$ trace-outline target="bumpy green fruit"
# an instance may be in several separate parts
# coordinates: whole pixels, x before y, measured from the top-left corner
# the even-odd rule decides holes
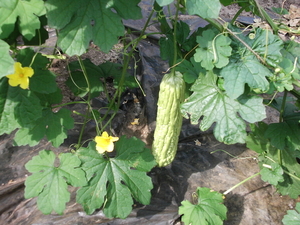
[[[152,147],[152,151],[157,163],[159,167],[165,166],[169,164],[174,160],[177,150],[178,140],[182,124],[182,115],[180,111],[180,105],[184,100],[184,95],[185,83],[182,74],[177,71],[175,73],[171,73],[164,75],[160,87],[158,103],[157,117],[156,122],[156,128],[154,134],[154,139]]]

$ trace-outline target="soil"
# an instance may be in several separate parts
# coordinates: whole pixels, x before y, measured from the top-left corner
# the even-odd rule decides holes
[[[178,212],[178,207],[183,200],[192,200],[192,195],[198,187],[208,187],[214,190],[222,192],[259,171],[256,159],[257,155],[242,145],[238,144],[229,146],[216,141],[211,130],[204,132],[200,132],[198,126],[192,125],[185,119],[180,138],[178,153],[173,163],[165,168],[154,168],[149,174],[153,181],[152,200],[150,206],[141,206],[137,204],[127,219],[123,220],[105,218],[101,209],[89,216],[85,214],[80,206],[75,202],[75,189],[72,189],[72,196],[64,215],[58,215],[54,213],[50,215],[43,215],[37,208],[36,199],[24,199],[24,182],[28,174],[23,165],[27,162],[42,149],[50,149],[57,153],[70,151],[69,146],[77,140],[79,127],[75,127],[69,134],[68,138],[60,148],[53,148],[45,139],[37,146],[31,148],[27,146],[19,147],[13,146],[13,135],[1,135],[0,140],[0,183],[0,221],[4,224],[147,224],[181,224]],[[160,59],[157,43],[157,35],[152,38],[142,41],[138,48],[142,69],[138,71],[138,77],[148,97],[144,99],[140,97],[143,107],[140,117],[139,124],[131,124],[135,117],[133,101],[126,102],[126,109],[120,108],[110,131],[116,135],[135,136],[142,139],[150,148],[155,127],[155,118],[157,94],[162,72],[168,68],[168,64]],[[223,224],[234,225],[282,224],[281,221],[287,210],[294,208],[299,199],[294,199],[278,194],[272,186],[262,181],[260,177],[256,177],[233,191],[225,198],[225,204],[228,208],[228,220]],[[65,60],[54,59],[51,65],[51,70],[57,75],[57,82],[64,94],[63,103],[78,100],[64,83],[68,77],[67,63],[76,60],[75,56]],[[118,44],[108,53],[104,53],[92,43],[87,53],[81,56],[82,60],[88,58],[96,65],[106,62],[121,62],[122,45]],[[283,7],[289,11],[291,3],[300,8],[299,0],[272,0],[262,1],[258,3],[266,9]],[[238,10],[237,6],[223,7],[221,13],[221,18],[231,18]],[[50,37],[45,44],[50,47],[43,49],[44,53],[51,53],[57,37],[49,30]],[[278,120],[278,114],[268,108],[268,117],[267,122],[271,123]],[[85,136],[90,137],[95,135],[94,124],[88,124]],[[93,107],[98,107],[103,104],[104,96],[100,96],[93,101]],[[77,105],[73,105],[68,108],[80,112],[86,110]],[[108,83],[109,91],[114,92],[112,84]],[[238,157],[232,159],[226,152]],[[124,24],[132,26],[132,21],[128,21]],[[241,16],[253,16],[249,13],[245,13]],[[154,25],[150,31],[157,29]]]

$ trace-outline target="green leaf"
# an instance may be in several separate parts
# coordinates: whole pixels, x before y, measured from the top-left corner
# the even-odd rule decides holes
[[[217,19],[218,18],[221,7],[219,0],[209,0],[211,1],[203,0],[189,0],[187,1],[186,2],[186,6],[187,10],[190,15],[198,15],[203,18],[205,19],[208,18],[213,18]]]
[[[285,215],[282,221],[284,225],[299,225],[300,217],[300,205],[299,201],[296,205],[295,210],[289,210],[287,211],[287,215]]]
[[[226,206],[222,204],[223,202],[223,197],[220,193],[213,191],[208,188],[200,188],[198,187],[196,192],[197,198],[197,204],[193,204],[186,200],[181,202],[182,206],[179,207],[179,214],[184,214],[182,217],[182,221],[186,224],[200,224],[219,225],[223,224],[223,220],[226,220],[226,216],[227,210]]]
[[[113,83],[115,88],[120,88],[119,86],[121,78],[122,72],[122,65],[117,63],[107,62],[103,63],[98,66],[102,71],[104,77],[109,78],[113,78]],[[121,88],[122,92],[123,91],[127,88],[134,88],[138,87],[133,75],[126,73],[125,75],[125,79],[122,87]]]
[[[280,67],[282,67],[286,78],[287,76],[292,84],[291,74],[294,79],[300,79],[300,75],[299,73],[300,65],[298,70],[297,66],[297,62],[295,62],[295,65],[291,60],[287,58],[283,58],[283,59],[279,64]]]
[[[106,0],[76,0],[78,1],[68,0],[63,1],[57,0],[49,0],[45,2],[47,10],[47,15],[49,23],[49,26],[60,30],[58,37],[58,46],[69,55],[80,55],[84,53],[88,47],[91,40],[100,47],[102,51],[107,52],[112,48],[112,46],[118,42],[118,37],[124,35],[124,27],[121,19],[138,19],[142,17],[141,10],[137,5],[141,0],[133,0],[129,1],[125,0],[112,1]],[[62,14],[61,9],[65,9]]]
[[[8,9],[13,9],[15,8],[17,3],[18,3],[18,0],[7,0],[5,1],[1,1],[0,3],[0,7],[2,7]]]
[[[297,67],[300,71],[300,59],[299,54],[300,48],[300,44],[294,41],[289,40],[284,43],[284,48],[281,49],[281,52],[283,56],[283,58],[287,58],[291,60],[293,63],[296,62]]]
[[[283,175],[283,171],[282,167],[279,164],[275,163],[270,164],[272,165],[267,165],[270,167],[266,167],[264,166],[261,170],[261,179],[264,181],[276,186],[278,182],[283,182],[284,180]]]
[[[42,16],[46,13],[44,3],[44,1],[40,0],[31,0],[25,1],[21,0],[17,0],[10,3],[3,3],[1,4],[7,7],[0,7],[0,38],[4,38],[8,37],[10,33],[14,30],[15,23],[18,17],[19,23],[19,29],[22,35],[28,40],[32,39],[35,35],[35,30],[40,28],[40,22],[38,16]]]
[[[220,0],[220,3],[225,6],[227,6],[231,4],[232,4],[233,0]]]
[[[195,52],[194,57],[196,62],[201,62],[201,66],[208,70],[210,70],[214,68],[214,67],[221,68],[227,65],[229,61],[229,58],[228,58],[231,54],[231,50],[232,50],[230,46],[231,41],[230,38],[223,35],[218,35],[218,33],[211,29],[202,32],[202,36],[198,36],[197,39],[198,44],[199,42],[199,46],[196,50],[196,54]]]
[[[258,89],[262,92],[267,92],[269,88],[269,83],[266,77],[272,77],[273,73],[257,59],[257,57],[250,50],[245,47],[245,44],[249,46],[258,56],[268,64],[274,67],[278,66],[277,64],[283,59],[280,51],[283,47],[282,42],[278,36],[274,35],[268,31],[260,29],[260,28],[256,30],[254,39],[251,39],[240,32],[240,30],[234,27],[230,27],[232,31],[237,32],[236,36],[238,36],[244,43],[234,41],[233,44],[236,53],[231,56],[230,63],[222,69],[220,75],[225,78],[224,87],[229,96],[234,99],[244,93],[245,84],[248,84],[249,87],[253,89]]]
[[[62,102],[63,97],[60,88],[57,88],[56,92],[48,94],[36,93],[35,92],[36,96],[40,99],[40,104],[44,107],[50,107],[54,104],[58,104]]]
[[[59,214],[62,214],[66,206],[65,204],[70,200],[70,194],[67,189],[68,185],[69,184],[76,187],[82,186],[86,184],[85,172],[79,167],[81,162],[76,155],[69,153],[63,153],[59,155],[60,164],[58,167],[54,164],[56,158],[54,152],[47,150],[40,151],[38,156],[34,156],[25,166],[26,169],[33,174],[26,179],[25,184],[25,198],[38,197],[37,203],[40,210],[45,214],[50,214],[53,210]]]
[[[11,56],[10,57],[9,50],[10,48],[8,44],[2,40],[0,40],[0,59],[1,63],[0,70],[0,79],[5,76],[14,73],[14,61]]]
[[[156,1],[160,6],[164,6],[169,4],[173,2],[175,0],[156,0]]]
[[[268,125],[263,122],[259,122],[256,124],[249,124],[251,131],[248,135],[246,139],[246,144],[247,148],[248,148],[260,154],[261,154],[270,150],[275,148],[271,145],[269,140],[265,137],[265,133],[268,128]]]
[[[88,60],[89,61],[84,61],[84,64],[88,81],[90,86],[89,90],[88,85],[85,77],[82,71],[76,71],[78,64],[79,66],[78,62],[72,62],[70,65],[71,72],[70,76],[66,82],[66,83],[73,93],[78,96],[83,97],[90,92],[92,98],[98,96],[99,96],[100,92],[103,91],[103,84],[100,79],[103,75],[101,70],[96,66]]]
[[[52,112],[51,108],[48,108],[43,111],[43,116],[39,119],[30,127],[22,127],[16,134],[14,140],[17,145],[24,145],[28,144],[31,146],[38,144],[41,139],[46,135],[47,139],[51,142],[53,146],[57,147],[62,144],[64,140],[67,136],[67,131],[74,127],[74,121],[69,110],[62,108],[57,113]]]
[[[36,54],[32,49],[28,48],[25,49],[22,49],[17,56],[17,61],[21,63],[23,67],[31,66],[34,70],[34,74],[30,79],[29,88],[33,91],[46,94],[56,92],[58,87],[56,83],[55,76],[52,72],[47,69],[49,62],[48,58],[44,57],[41,53]],[[31,63],[34,58],[33,64],[31,65]]]
[[[37,96],[32,92],[28,90],[21,89],[20,87],[12,87],[8,85],[8,80],[9,79],[5,78],[0,81],[0,94],[1,98],[0,103],[0,134],[7,133],[7,134],[11,133],[14,129],[22,127],[27,127],[29,126],[42,116],[42,108],[39,100]]]
[[[288,195],[292,198],[297,199],[300,194],[300,169],[299,164],[296,159],[296,157],[299,157],[299,152],[293,151],[289,149],[284,149],[286,150],[279,150],[281,151],[282,163],[282,168],[290,174],[284,174],[284,181],[282,182],[278,182],[278,184],[276,187],[281,194],[284,195]],[[275,155],[270,156],[275,160],[277,156]]]
[[[262,170],[264,164],[268,165],[272,165],[274,162],[280,165],[284,172],[283,177],[284,181],[278,180],[279,176],[277,176],[273,182],[269,176],[271,182],[274,183],[278,182],[276,186],[277,190],[283,195],[288,195],[292,198],[297,198],[300,194],[300,170],[299,165],[296,159],[297,156],[299,159],[300,151],[294,151],[289,149],[279,150],[281,149],[270,148],[259,156],[260,163],[259,164]]]
[[[194,58],[191,58],[190,61],[186,60],[183,60],[176,68],[177,71],[181,72],[186,83],[190,84],[194,83],[197,78],[198,78],[200,73],[204,73],[206,72],[205,69],[202,68],[199,63],[195,62]]]
[[[271,123],[266,131],[265,136],[271,140],[271,144],[277,148],[283,150],[287,147],[291,149],[292,150],[300,150],[300,138],[299,133],[300,135],[300,129],[299,120],[287,120],[280,123]]]
[[[108,62],[101,64],[98,66],[94,65],[91,61],[87,59],[82,61],[85,69],[90,86],[90,90],[88,90],[88,86],[85,78],[81,68],[79,62],[74,62],[70,63],[71,77],[69,77],[66,83],[75,95],[83,97],[90,91],[92,98],[99,96],[99,94],[103,89],[103,84],[100,78],[113,78],[114,82],[114,87],[118,88],[121,77],[122,71],[122,67],[120,64]],[[134,79],[134,77],[129,74],[125,74],[125,80],[122,87],[124,91],[127,87],[129,88],[133,88],[137,87],[137,83]]]
[[[269,83],[265,76],[272,76],[272,73],[264,66],[253,56],[247,56],[234,63],[232,62],[222,69],[220,74],[224,79],[224,87],[227,93],[230,98],[235,99],[244,93],[245,85],[246,83],[252,88],[259,88],[263,93],[267,91],[269,87]]]
[[[217,77],[211,70],[204,76],[201,74],[192,87],[193,94],[182,104],[181,109],[183,114],[187,119],[189,113],[192,124],[197,124],[201,116],[204,116],[200,124],[200,129],[204,131],[211,127],[213,123],[216,123],[214,130],[214,134],[216,139],[227,144],[240,143],[244,143],[246,138],[246,125],[243,119],[249,122],[260,121],[265,118],[265,108],[260,97],[244,97],[240,99],[240,102],[230,98],[216,86]],[[241,117],[238,116],[239,113]]]
[[[166,37],[161,37],[159,41],[160,51],[160,56],[162,59],[163,60],[167,60],[169,61],[169,65],[172,65],[174,56],[174,38],[172,34],[166,34]]]
[[[108,158],[97,152],[95,148],[95,143],[91,142],[87,148],[81,148],[77,153],[83,164],[82,167],[86,174],[90,184],[79,189],[77,193],[77,202],[81,204],[87,214],[93,213],[97,208],[104,207],[104,212],[106,216],[110,218],[113,217],[126,218],[131,211],[133,202],[132,197],[139,202],[143,204],[150,204],[151,192],[149,191],[153,188],[151,180],[146,174],[146,172],[150,171],[156,164],[150,150],[144,147],[145,145],[143,142],[136,138],[132,138],[128,139],[124,136],[122,136],[115,146],[116,152],[116,158]]]
[[[268,64],[274,66],[272,67],[276,67],[277,65],[282,59],[281,49],[283,48],[283,42],[278,35],[274,35],[272,32],[267,29],[263,29],[259,28],[255,31],[255,37],[254,39],[244,38],[251,47],[254,51],[262,57]]]

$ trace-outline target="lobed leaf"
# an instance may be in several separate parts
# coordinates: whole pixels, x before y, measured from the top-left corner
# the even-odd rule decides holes
[[[81,162],[77,156],[73,154],[69,153],[63,153],[58,156],[60,163],[59,167],[54,165],[55,159],[55,155],[52,151],[46,150],[40,151],[38,156],[34,156],[25,166],[26,169],[33,174],[26,179],[25,184],[25,198],[38,197],[37,203],[40,210],[45,214],[50,214],[53,210],[59,214],[62,214],[66,206],[65,205],[70,199],[70,194],[67,189],[69,183],[70,184],[76,187],[86,185],[86,180],[84,171],[80,168],[77,168],[80,166]]]
[[[253,56],[248,56],[235,63],[232,62],[222,69],[220,74],[224,79],[224,87],[227,93],[230,98],[235,99],[244,93],[245,88],[245,84],[248,84],[252,88],[259,88],[262,92],[266,92],[269,88],[269,81],[265,78],[273,74],[264,66]]]
[[[40,0],[30,0],[26,1],[20,0],[16,0],[10,1],[1,2],[0,12],[1,17],[0,18],[0,38],[5,38],[9,36],[11,32],[13,32],[15,24],[18,18],[19,25],[19,29],[21,33],[27,40],[31,40],[35,35],[35,30],[40,28],[40,22],[38,16],[43,16],[46,12],[44,4],[44,1]]]
[[[213,123],[215,123],[214,132],[216,139],[227,144],[240,143],[244,143],[246,138],[246,125],[243,119],[249,122],[254,122],[259,121],[265,118],[265,108],[260,97],[251,96],[253,97],[244,96],[238,101],[230,98],[218,88],[216,84],[217,80],[217,76],[210,70],[205,76],[201,74],[192,87],[193,94],[181,105],[181,111],[186,118],[190,117],[192,124],[197,124],[200,118],[204,116],[200,123],[200,130],[206,130],[211,127]],[[237,115],[240,114],[240,117]]]
[[[184,214],[182,217],[182,221],[186,224],[210,224],[219,225],[223,224],[223,220],[226,220],[226,216],[227,210],[226,206],[222,204],[223,202],[223,197],[220,193],[213,191],[208,188],[200,188],[198,187],[196,192],[197,198],[197,204],[193,204],[186,200],[181,202],[182,206],[179,207],[179,214]]]
[[[227,37],[223,35],[220,35],[212,29],[202,31],[202,35],[197,37],[197,42],[199,43],[199,47],[196,49],[196,53],[194,54],[194,58],[196,62],[201,62],[201,66],[205,68],[206,70],[210,70],[214,68],[214,67],[221,68],[227,65],[229,61],[229,57],[231,54],[231,50],[232,50],[230,46],[231,40]]]
[[[231,31],[235,31],[235,35],[243,42],[238,42],[234,41],[233,44],[235,54],[231,55],[231,62],[221,70],[220,74],[224,79],[224,87],[229,97],[235,99],[244,93],[245,85],[246,84],[252,89],[258,89],[262,92],[267,92],[269,88],[269,83],[266,77],[272,77],[273,73],[263,64],[274,66],[272,67],[277,67],[279,62],[283,59],[280,51],[283,47],[283,43],[277,35],[274,35],[268,31],[260,29],[260,28],[256,30],[254,39],[252,39],[242,33],[235,27],[230,27]],[[261,59],[263,62],[258,61]],[[249,50],[250,47],[252,51]]]
[[[69,55],[80,55],[84,53],[88,47],[90,41],[92,41],[101,48],[102,51],[107,52],[112,48],[112,46],[118,42],[118,37],[124,35],[124,27],[122,23],[122,18],[127,19],[138,19],[142,17],[140,8],[138,6],[139,0],[133,0],[129,1],[125,0],[112,1],[106,0],[76,0],[78,1],[68,0],[63,1],[57,0],[49,0],[45,3],[47,10],[47,15],[49,23],[49,26],[60,30],[58,37],[58,46]],[[116,11],[115,13],[112,9]]]
[[[287,148],[281,150],[276,148],[272,145],[270,141],[265,135],[265,134],[268,129],[272,124],[268,125],[262,122],[257,125],[259,126],[252,125],[251,129],[252,131],[249,135],[247,139],[247,145],[250,149],[254,150],[260,154],[259,158],[260,162],[259,164],[262,171],[262,178],[271,183],[273,183],[279,192],[284,195],[288,195],[292,198],[297,198],[300,194],[300,170],[299,165],[296,159],[300,157],[300,151]],[[266,171],[269,170],[262,165],[271,165],[272,169],[270,171]],[[282,133],[286,130],[281,129],[278,133]],[[281,167],[284,173],[283,176],[281,175]]]
[[[42,118],[39,119],[29,127],[23,127],[16,133],[14,141],[18,145],[24,145],[28,144],[31,146],[38,144],[40,140],[46,136],[48,140],[52,143],[53,146],[57,147],[62,144],[64,140],[67,136],[67,131],[74,127],[74,121],[69,110],[62,108],[58,112],[54,112],[49,108],[45,108],[43,112]]]
[[[272,168],[268,168],[264,167],[261,169],[261,178],[262,180],[271,184],[275,186],[279,183],[277,182],[283,182],[284,180],[283,173],[284,173],[282,168],[279,164],[275,163],[273,163],[269,166]]]
[[[107,217],[115,217],[126,218],[131,211],[133,202],[132,197],[143,204],[149,204],[150,202],[152,185],[151,180],[146,174],[156,163],[149,149],[145,148],[143,142],[136,138],[127,139],[123,135],[115,146],[117,154],[115,158],[107,158],[100,154],[95,149],[95,143],[90,143],[88,148],[81,148],[77,153],[83,164],[82,167],[86,173],[90,184],[79,189],[77,193],[77,202],[81,204],[86,212],[89,214],[93,213],[97,208],[104,207],[104,212]]]

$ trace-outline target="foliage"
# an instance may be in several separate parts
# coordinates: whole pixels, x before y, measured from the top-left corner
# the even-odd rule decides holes
[[[150,171],[152,167],[156,164],[150,150],[144,147],[145,144],[141,141],[135,138],[127,139],[123,135],[116,144],[116,156],[113,158],[107,158],[95,151],[95,144],[91,142],[88,148],[82,148],[78,150],[77,155],[83,161],[82,169],[85,171],[89,184],[79,189],[77,193],[77,202],[83,205],[83,207],[88,214],[93,213],[95,209],[99,208],[103,205],[105,215],[110,218],[115,217],[126,218],[132,209],[133,202],[132,197],[143,204],[149,204],[151,195],[150,191],[152,187],[151,179],[146,176],[146,172]]]
[[[34,156],[25,166],[27,170],[33,174],[26,179],[25,186],[25,198],[30,198],[38,196],[38,200],[37,203],[40,210],[45,214],[50,214],[53,210],[60,214],[62,214],[65,208],[65,203],[70,200],[70,194],[67,189],[68,184],[69,184],[75,187],[82,186],[86,184],[86,180],[84,171],[80,168],[77,168],[80,166],[81,162],[77,156],[73,154],[69,153],[63,153],[59,155],[60,165],[55,167],[54,163],[56,158],[55,154],[51,151],[47,150],[40,151],[38,156]]]
[[[26,179],[25,198],[38,197],[38,208],[47,215],[53,211],[62,214],[69,199],[68,185],[80,187],[77,193],[77,200],[89,215],[101,207],[107,217],[126,218],[131,211],[134,199],[143,204],[150,204],[152,182],[146,174],[155,164],[152,154],[138,138],[112,137],[109,127],[120,105],[120,97],[126,88],[135,88],[139,86],[135,77],[128,73],[129,62],[133,60],[137,64],[134,54],[138,43],[147,36],[145,30],[150,24],[151,18],[158,22],[163,36],[159,39],[161,58],[169,61],[171,73],[181,72],[187,87],[185,101],[180,107],[183,116],[190,119],[192,124],[199,124],[201,130],[213,129],[215,137],[226,144],[245,143],[249,148],[258,153],[261,179],[275,186],[281,194],[296,198],[300,195],[300,170],[297,160],[300,156],[299,120],[300,94],[296,87],[300,87],[300,59],[299,54],[300,44],[292,40],[284,41],[277,35],[282,25],[271,18],[256,1],[248,0],[237,3],[242,8],[233,20],[244,10],[260,16],[272,29],[252,28],[247,34],[232,21],[228,23],[217,18],[222,4],[226,6],[237,2],[232,0],[191,0],[187,1],[161,0],[154,1],[152,11],[138,37],[129,40],[122,19],[142,19],[140,0],[87,0],[67,1],[49,0],[14,0],[8,1],[0,0],[0,134],[10,134],[16,130],[13,144],[35,146],[43,139],[49,140],[54,147],[59,147],[67,137],[68,131],[74,127],[74,114],[80,117],[83,122],[78,138],[78,142],[73,144],[70,153],[60,153],[57,159],[53,151],[43,150],[26,164],[26,169],[33,174]],[[179,212],[184,214],[183,219],[186,223],[201,221],[205,224],[220,224],[227,216],[221,193],[210,192],[208,188],[197,188],[197,205],[184,200]],[[108,53],[119,40],[124,44],[122,64],[107,62],[97,66],[87,59],[83,61],[80,56],[87,50],[91,41],[103,51]],[[76,55],[77,61],[70,62],[66,60],[69,77],[66,84],[78,100],[72,102],[62,102],[63,94],[56,82],[57,75],[50,71],[52,59],[67,58]],[[198,16],[208,21],[209,25],[191,32],[188,24],[178,19],[179,11]],[[55,28],[58,38],[53,55],[42,55],[39,51],[47,37],[46,27]],[[110,142],[98,153],[94,137],[84,138],[85,126],[88,122],[95,123],[96,137],[104,137]],[[266,116],[266,107],[271,107],[278,112],[279,116],[277,123],[268,124],[261,122]],[[25,75],[29,77],[23,85],[13,87],[6,76],[11,74],[19,74],[18,79]],[[106,96],[105,112],[92,107],[91,100],[99,95]],[[68,104],[85,104],[86,110],[83,114],[69,110]],[[162,6],[175,5],[175,15],[165,15]],[[30,76],[14,69],[15,62],[34,74]],[[283,221],[287,224],[293,224],[292,216],[297,216],[294,211],[289,211]],[[108,93],[107,82],[111,82],[115,91],[112,95]],[[34,50],[27,45],[39,46]],[[16,38],[21,35],[21,43]],[[285,13],[281,8],[276,11]],[[151,17],[157,11],[156,18]],[[299,212],[299,204],[295,209]]]
[[[0,14],[2,15],[0,21],[0,39],[7,38],[14,29],[15,23],[18,18],[19,28],[22,35],[28,40],[32,39],[35,35],[35,30],[40,28],[40,22],[38,18],[46,13],[43,0],[33,0],[27,1],[15,0],[10,1],[1,1],[0,6]]]
[[[58,37],[58,46],[69,55],[80,55],[84,53],[88,46],[90,41],[94,40],[94,43],[100,47],[102,51],[107,52],[118,42],[118,37],[124,35],[124,27],[120,19],[138,19],[142,17],[140,8],[137,5],[140,0],[125,1],[127,0],[111,1],[107,0],[101,1],[87,0],[79,0],[75,1],[71,0],[62,1],[58,0],[50,0],[45,2],[49,26],[60,30]],[[65,13],[61,13],[61,9],[66,9]],[[113,9],[117,12],[114,12],[110,9]]]
[[[201,116],[204,116],[200,124],[201,130],[206,130],[211,127],[215,121],[216,125],[214,129],[214,135],[218,140],[228,144],[232,144],[237,142],[244,143],[246,136],[246,123],[238,116],[238,112],[243,119],[253,123],[261,120],[265,118],[264,106],[263,106],[261,98],[252,96],[245,96],[235,100],[230,98],[223,92],[219,89],[216,82],[217,78],[213,72],[209,71],[206,75],[201,74],[192,87],[193,94],[182,105],[182,112],[186,118],[190,114],[192,123],[197,124]]]
[[[287,211],[287,215],[285,215],[282,221],[284,225],[295,225],[299,224],[300,218],[300,204],[299,201],[296,205],[295,210],[289,210]]]
[[[186,200],[180,203],[183,205],[179,207],[179,214],[184,214],[182,219],[185,224],[205,224],[218,225],[223,224],[223,222],[226,218],[227,208],[223,204],[223,197],[220,193],[213,191],[208,188],[197,188],[195,199],[196,204],[192,204],[192,203]]]

